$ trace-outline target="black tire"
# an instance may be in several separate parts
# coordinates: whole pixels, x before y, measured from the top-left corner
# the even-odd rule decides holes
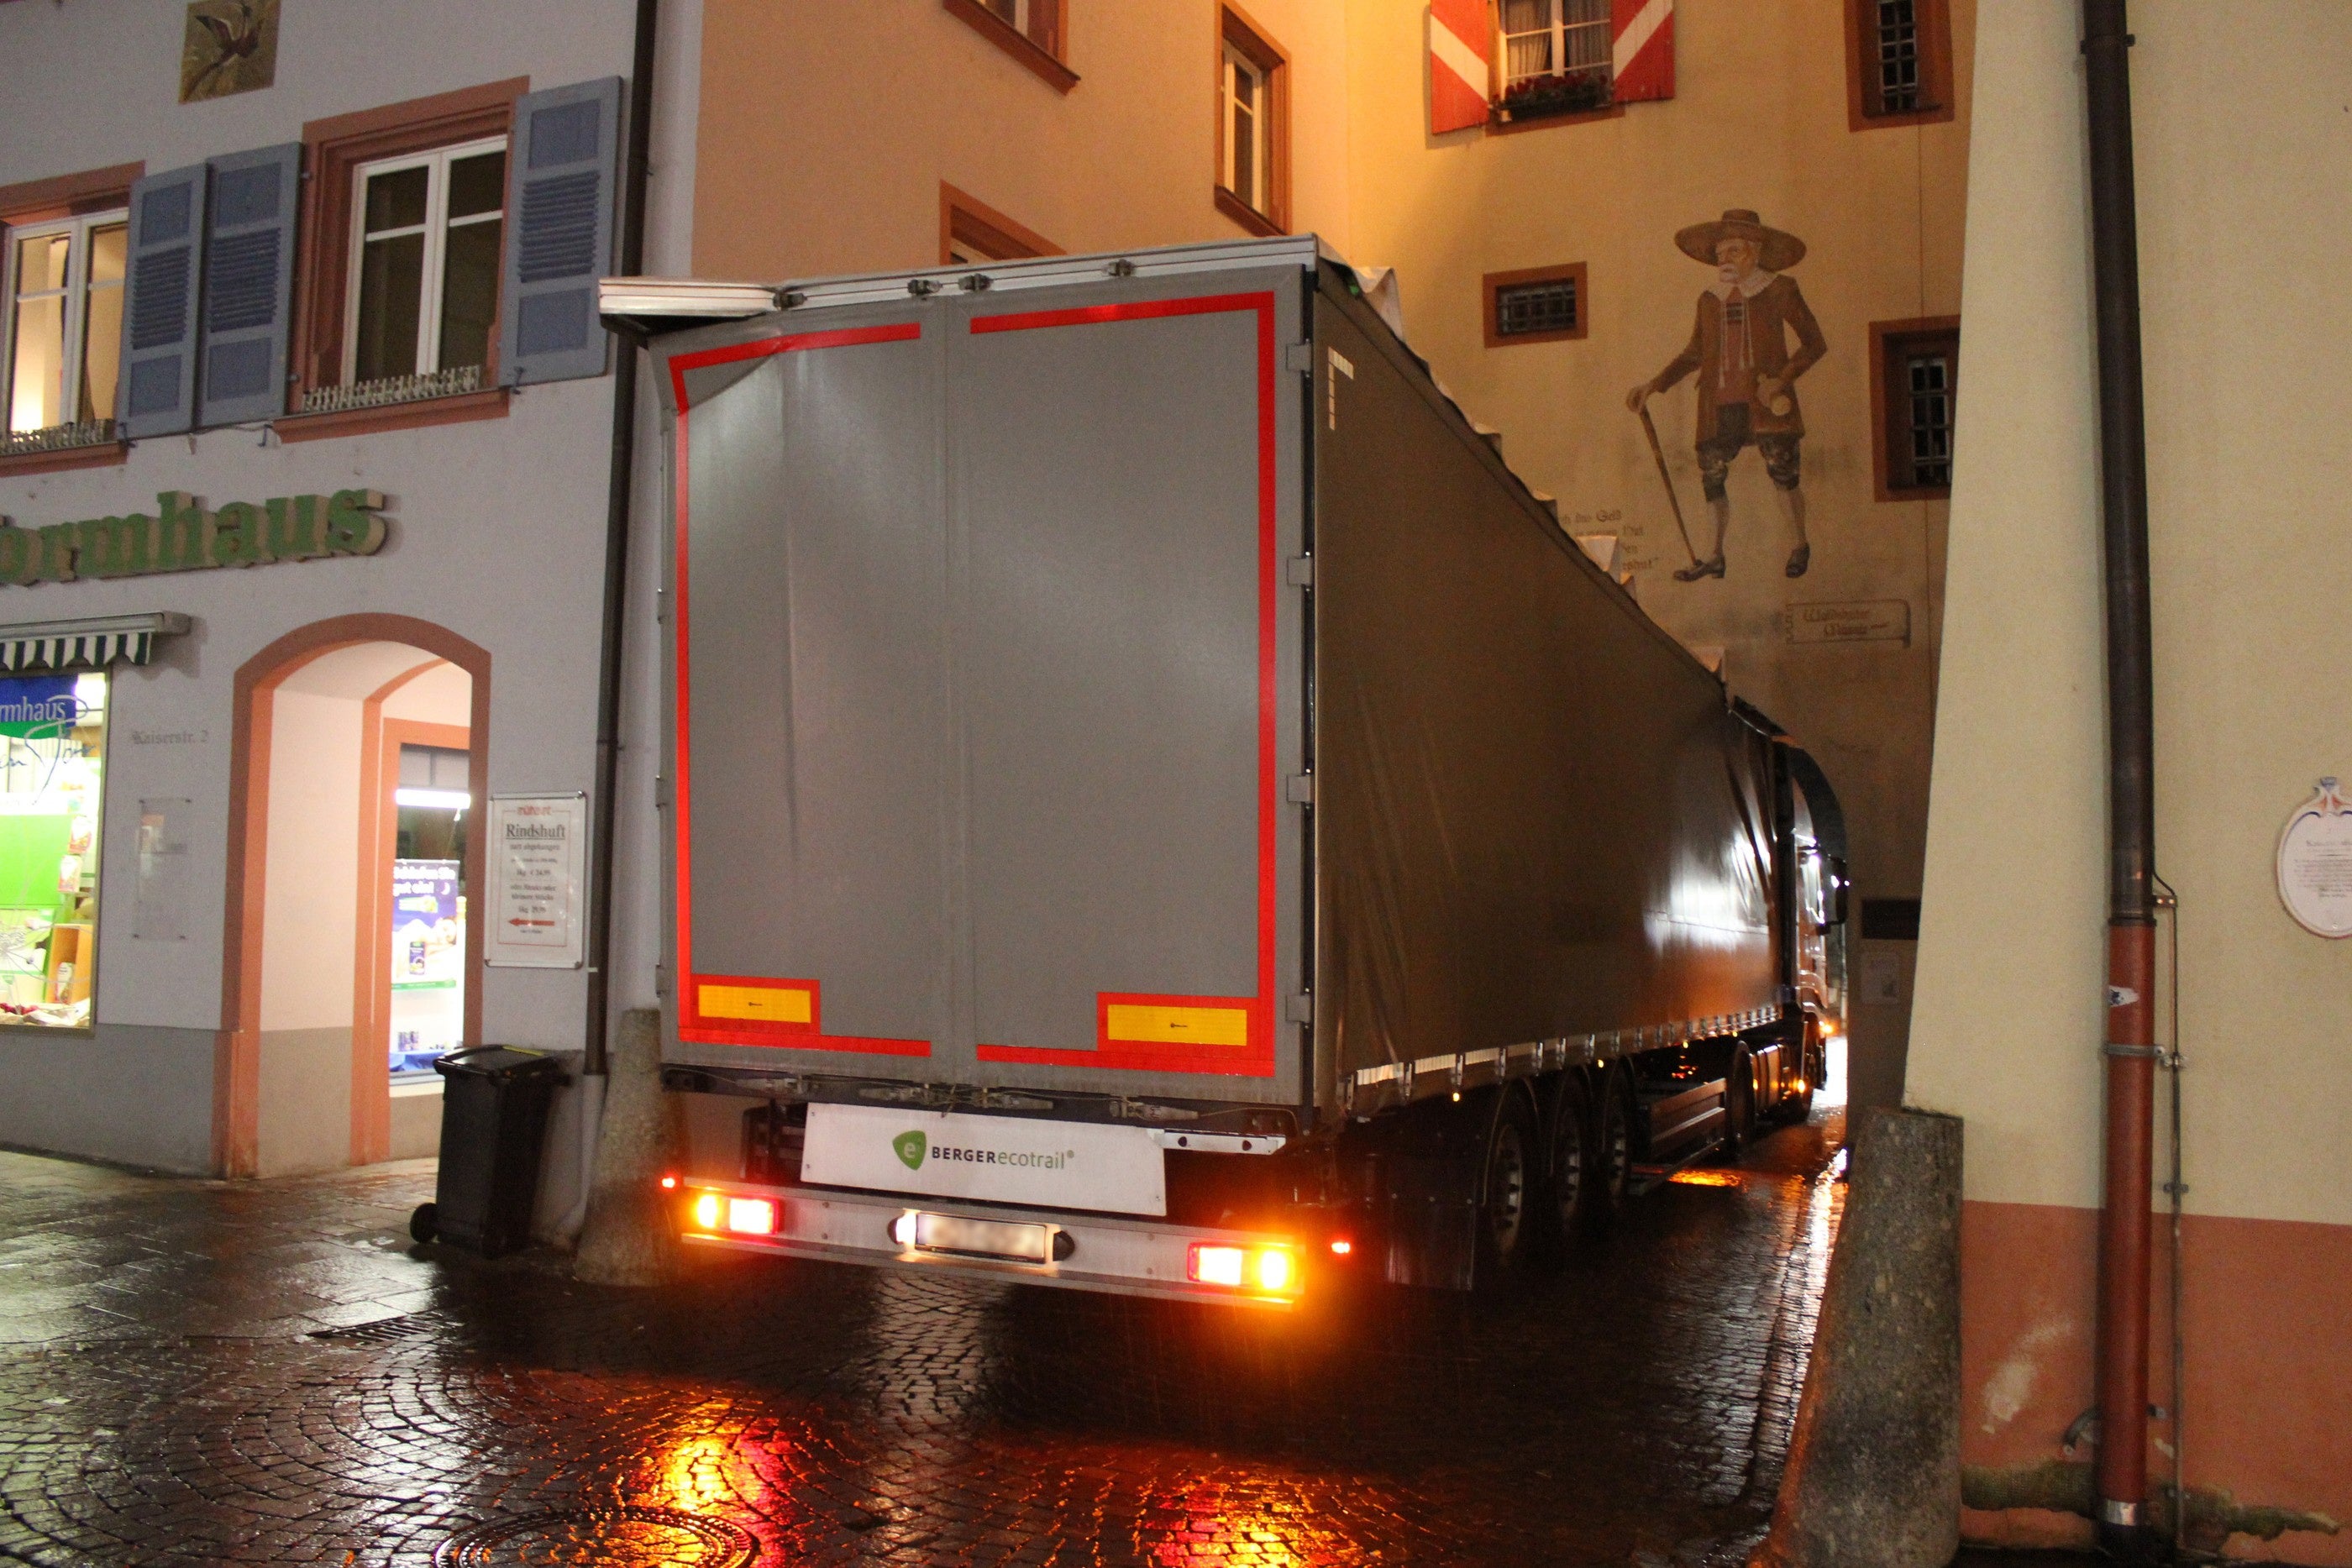
[[[1585,1087],[1575,1077],[1568,1077],[1560,1083],[1552,1112],[1552,1124],[1545,1165],[1547,1210],[1550,1240],[1562,1251],[1570,1250],[1591,1218],[1597,1202],[1591,1191],[1600,1176],[1592,1149],[1593,1129]]]
[[[437,1207],[436,1203],[429,1201],[421,1204],[413,1211],[409,1224],[409,1230],[414,1241],[420,1245],[431,1243],[437,1236]]]
[[[1527,1260],[1538,1222],[1539,1168],[1534,1118],[1524,1092],[1507,1091],[1486,1140],[1479,1191],[1478,1232],[1481,1276],[1494,1281],[1517,1272]]]
[[[1785,1097],[1781,1108],[1790,1123],[1801,1125],[1809,1119],[1817,1088],[1825,1067],[1822,1049],[1814,1030],[1809,1023],[1800,1044],[1798,1074],[1804,1085],[1802,1090]]]
[[[1588,1189],[1588,1203],[1596,1219],[1614,1212],[1625,1203],[1631,1189],[1633,1160],[1633,1111],[1629,1072],[1622,1065],[1607,1071],[1599,1093],[1599,1106],[1592,1122],[1593,1134],[1591,1151],[1595,1160],[1594,1179]]]
[[[1727,1158],[1737,1157],[1753,1139],[1757,1124],[1754,1063],[1748,1049],[1744,1045],[1735,1048],[1725,1080],[1725,1129],[1720,1154]]]

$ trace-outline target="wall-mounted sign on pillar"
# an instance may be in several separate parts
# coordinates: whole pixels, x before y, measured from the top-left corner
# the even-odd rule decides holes
[[[2352,937],[2352,805],[2346,802],[2335,777],[2320,778],[2311,797],[2294,810],[2281,835],[2275,862],[2279,895],[2289,914],[2309,932],[2330,938]]]
[[[486,934],[485,963],[498,967],[579,968],[583,962],[587,810],[584,793],[490,795],[488,830],[489,925]]]

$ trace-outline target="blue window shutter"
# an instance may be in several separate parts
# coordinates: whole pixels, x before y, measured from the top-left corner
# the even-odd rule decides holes
[[[124,437],[138,438],[184,432],[193,426],[195,402],[198,297],[202,273],[207,183],[207,167],[198,165],[140,178],[131,193],[121,362],[117,403],[118,430]]]
[[[206,428],[279,416],[285,411],[296,220],[302,147],[298,142],[211,161],[200,331],[200,373],[197,425]]]
[[[608,363],[608,335],[598,318],[597,283],[612,266],[616,223],[617,158],[624,93],[621,78],[609,78],[525,95],[518,100],[509,152],[499,378],[507,386],[604,375]]]

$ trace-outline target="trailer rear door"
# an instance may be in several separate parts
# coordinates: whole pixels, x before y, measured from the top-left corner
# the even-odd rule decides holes
[[[673,1060],[724,1066],[1282,1103],[1300,1098],[1299,1033],[1277,998],[1299,988],[1300,808],[1284,803],[1283,778],[1300,770],[1302,606],[1281,565],[1300,551],[1299,379],[1282,370],[1282,346],[1300,339],[1298,271],[1257,268],[803,310],[670,340],[663,353],[677,465],[671,548]]]

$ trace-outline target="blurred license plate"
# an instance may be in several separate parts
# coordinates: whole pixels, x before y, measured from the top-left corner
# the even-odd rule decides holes
[[[1051,1260],[1051,1233],[1045,1225],[997,1221],[929,1213],[917,1213],[914,1245],[916,1249],[975,1255],[1042,1263]]]

